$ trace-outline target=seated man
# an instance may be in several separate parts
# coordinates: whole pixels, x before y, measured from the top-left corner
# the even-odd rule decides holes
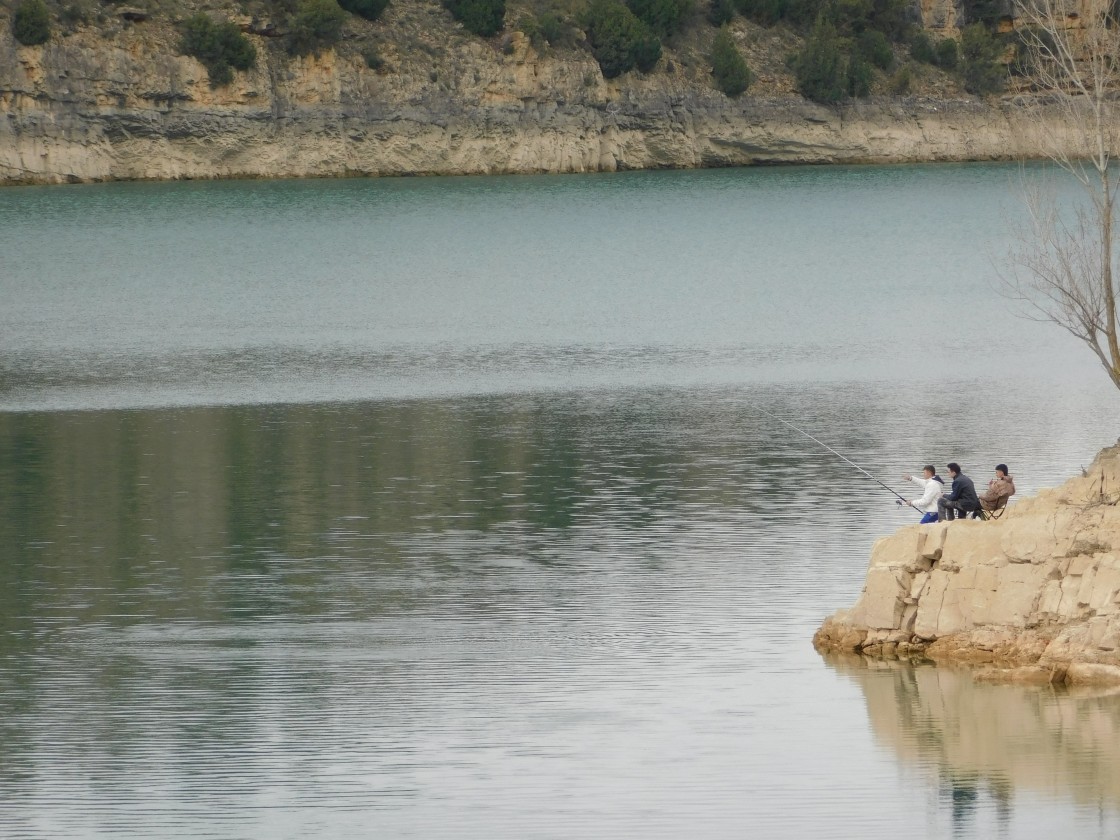
[[[962,474],[959,464],[954,462],[946,465],[952,479],[951,491],[949,495],[941,497],[938,501],[938,513],[940,521],[951,521],[957,516],[963,520],[967,515],[980,509],[980,502],[975,489],[973,481],[968,477]]]
[[[1006,464],[998,464],[995,468],[996,476],[988,483],[988,489],[979,497],[982,509],[987,512],[991,512],[999,510],[1006,506],[1008,500],[1015,492],[1014,482],[1008,473],[1008,468]]]

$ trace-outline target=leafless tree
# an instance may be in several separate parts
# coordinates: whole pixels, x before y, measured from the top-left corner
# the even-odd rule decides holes
[[[1047,156],[1081,188],[1072,202],[1035,184],[1024,189],[1029,220],[1011,253],[1014,270],[1004,278],[1009,294],[1026,305],[1036,318],[1056,323],[1089,346],[1107,372],[1115,386],[1120,389],[1120,341],[1117,314],[1116,217],[1120,167],[1111,163],[1117,148],[1120,86],[1120,29],[1111,0],[1017,0],[1017,27],[1026,47],[1028,73],[1039,108],[1060,118],[1046,123],[1062,128],[1045,136]]]

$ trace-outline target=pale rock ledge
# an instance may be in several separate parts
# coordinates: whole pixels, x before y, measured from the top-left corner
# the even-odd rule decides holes
[[[855,651],[872,656],[923,656],[939,662],[983,663],[990,678],[1048,682],[1120,682],[1120,443],[1100,452],[1085,474],[1034,497],[1014,502],[1001,519],[908,526],[874,544],[864,588],[855,606],[827,618],[813,638],[819,651]]]

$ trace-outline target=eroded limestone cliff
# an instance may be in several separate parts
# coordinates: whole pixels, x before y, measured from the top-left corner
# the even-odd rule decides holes
[[[259,55],[255,66],[224,87],[211,90],[202,64],[178,53],[179,20],[170,13],[94,26],[80,26],[38,47],[20,47],[3,26],[0,35],[0,184],[137,179],[614,171],[620,169],[792,163],[890,162],[1001,159],[1039,156],[1042,136],[1061,136],[1061,121],[1026,113],[1014,98],[986,101],[964,95],[931,70],[919,96],[878,95],[838,109],[814,105],[794,94],[785,58],[797,44],[793,34],[736,21],[735,35],[759,78],[747,95],[733,101],[712,88],[707,55],[712,28],[698,27],[667,52],[654,72],[605,80],[587,50],[537,50],[516,30],[488,41],[466,34],[435,0],[395,0],[382,20],[350,33],[349,39],[317,56],[289,57],[276,39],[252,34]],[[952,26],[949,0],[922,6],[931,25]],[[372,70],[358,46],[376,42],[381,63]]]
[[[924,655],[937,661],[959,661],[1000,666],[992,674],[1026,680],[1079,682],[1120,681],[1120,444],[1102,451],[1089,470],[1060,487],[1017,502],[998,521],[962,521],[907,527],[875,543],[863,592],[854,607],[828,617],[813,639],[821,651],[855,651],[878,656]]]

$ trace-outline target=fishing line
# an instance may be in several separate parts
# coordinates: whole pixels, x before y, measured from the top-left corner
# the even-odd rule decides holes
[[[874,476],[830,446],[792,423],[764,409],[754,406],[757,410],[810,439],[829,452],[835,455],[900,500],[908,507],[912,507],[907,499],[879,480]]]

